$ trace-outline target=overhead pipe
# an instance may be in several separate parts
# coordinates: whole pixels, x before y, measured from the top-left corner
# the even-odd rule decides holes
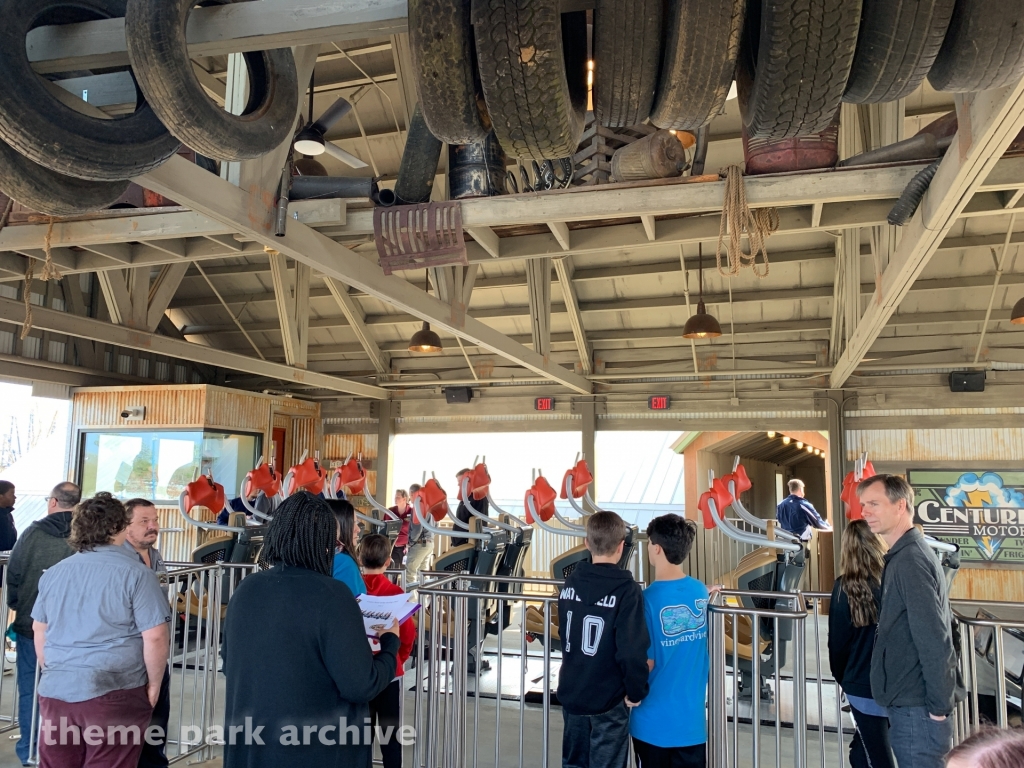
[[[856,155],[839,162],[838,167],[851,167],[900,162],[908,162],[922,160],[933,160],[942,156],[953,140],[953,136],[936,136],[931,133],[921,132],[910,138]]]
[[[376,183],[373,178],[365,177],[300,176],[293,176],[291,180],[290,200],[331,199],[337,198],[358,199],[373,199]]]
[[[443,143],[432,134],[426,124],[419,104],[417,104],[411,118],[405,146],[397,179],[393,193],[396,203],[401,205],[424,203],[429,202],[439,163]]]

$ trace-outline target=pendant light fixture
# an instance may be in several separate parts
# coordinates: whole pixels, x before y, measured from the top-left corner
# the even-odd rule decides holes
[[[683,338],[698,339],[718,337],[723,334],[719,323],[715,317],[707,313],[703,299],[703,286],[702,273],[703,269],[702,252],[702,244],[699,243],[699,300],[696,314],[690,317],[684,326]]]
[[[419,353],[430,353],[439,352],[443,350],[441,340],[437,333],[431,330],[429,323],[424,322],[421,329],[414,334],[410,341],[408,348],[410,352]]]
[[[1024,325],[1024,298],[1021,298],[1014,306],[1011,312],[1011,323],[1015,324]]]

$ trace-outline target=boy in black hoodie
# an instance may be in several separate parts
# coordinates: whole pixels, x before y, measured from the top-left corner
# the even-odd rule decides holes
[[[626,525],[614,512],[598,512],[588,518],[586,542],[593,561],[581,563],[566,580],[559,596],[558,611],[563,653],[557,695],[563,709],[563,768],[623,768],[627,765],[629,745],[629,708],[640,703],[648,691],[647,653],[650,642],[645,620],[642,591],[629,572],[618,567],[626,535]]]

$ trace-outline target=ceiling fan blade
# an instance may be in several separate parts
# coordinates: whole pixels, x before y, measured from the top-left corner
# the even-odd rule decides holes
[[[340,97],[326,110],[323,112],[314,124],[314,128],[324,134],[352,110],[352,104],[344,98]]]
[[[326,153],[338,160],[348,165],[353,168],[359,169],[368,167],[368,164],[357,157],[336,146],[331,141],[325,141],[325,149]]]

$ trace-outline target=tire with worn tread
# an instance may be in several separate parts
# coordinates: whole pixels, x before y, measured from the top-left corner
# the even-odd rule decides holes
[[[944,41],[929,75],[930,84],[939,91],[968,92],[984,90],[1012,84],[1024,76],[1024,4],[1018,0],[999,2],[995,0],[957,0],[956,5]]]
[[[655,94],[661,51],[663,12],[663,0],[598,0],[594,13],[593,40],[595,68],[593,90],[593,106],[595,117],[600,124],[609,127],[623,127],[640,124],[649,117]]]
[[[470,16],[471,0],[409,0],[409,40],[416,77],[416,92],[426,124],[435,137],[448,144],[467,144],[483,141],[487,134],[489,124],[476,70],[476,55]]]
[[[746,9],[746,0],[703,0],[699,2],[684,0],[670,0],[666,22],[665,47],[651,120],[659,128],[677,130],[695,131],[708,122],[723,109],[735,74]]]
[[[26,34],[38,26],[114,18],[124,14],[126,0],[0,0],[0,83],[0,138],[34,162],[65,176],[97,181],[121,181],[147,172],[159,166],[177,151],[179,143],[167,130],[149,104],[141,100],[132,114],[114,119],[105,119],[88,115],[64,104],[46,88],[42,79],[33,70],[26,51]]]
[[[210,99],[194,74],[185,39],[186,22],[195,0],[131,0],[125,21],[128,53],[142,92],[171,132],[186,145],[209,157],[224,161],[238,161],[257,158],[273,150],[292,134],[297,116],[299,93],[294,59],[290,47],[245,53],[249,83],[249,100],[242,115],[233,115]]]
[[[480,77],[488,112],[500,144],[510,158],[525,160],[559,159],[574,154],[582,136],[587,97],[586,74],[586,12],[559,14],[560,0],[473,0],[472,16]]]
[[[751,0],[745,25],[745,42],[739,59],[738,86],[749,91],[742,99],[744,125],[750,138],[783,139],[820,133],[828,128],[842,100],[854,55],[861,14],[861,0]]]
[[[91,181],[65,176],[35,163],[4,142],[0,140],[0,191],[34,211],[51,216],[67,216],[93,212],[107,208],[123,195],[130,185],[130,181]]]
[[[942,45],[954,8],[955,0],[863,0],[862,18],[853,64],[843,101],[854,103],[877,103],[894,101],[906,97],[918,87],[928,74]]]

